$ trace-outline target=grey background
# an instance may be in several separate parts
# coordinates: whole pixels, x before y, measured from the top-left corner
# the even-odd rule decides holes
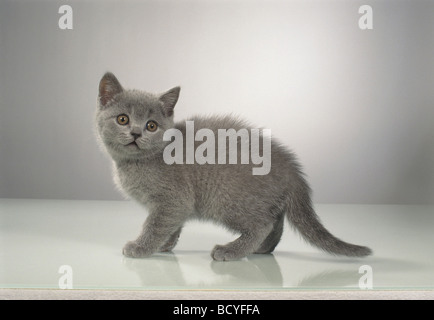
[[[359,8],[365,1],[203,1],[8,1],[0,0],[0,197],[70,199],[122,199],[111,181],[111,162],[98,148],[93,129],[93,122],[99,78],[108,70],[114,72],[125,87],[160,92],[177,85],[183,86],[175,117],[179,120],[191,115],[236,112],[261,127],[270,128],[274,136],[297,153],[314,191],[314,201],[322,203],[434,204],[434,1],[368,1],[374,12],[374,29],[363,31],[358,28]],[[58,8],[67,3],[73,8],[73,30],[60,30]]]

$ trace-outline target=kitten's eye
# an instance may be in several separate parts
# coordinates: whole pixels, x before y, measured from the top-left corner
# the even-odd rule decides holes
[[[117,116],[117,120],[118,124],[123,125],[124,125],[128,124],[129,120],[128,116],[124,114]]]
[[[146,123],[146,129],[151,132],[155,132],[156,131],[158,126],[157,123],[151,120]]]

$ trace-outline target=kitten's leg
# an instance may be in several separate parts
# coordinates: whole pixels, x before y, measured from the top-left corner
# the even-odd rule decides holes
[[[185,217],[166,208],[164,209],[155,208],[147,218],[143,226],[143,230],[139,236],[135,241],[131,241],[126,244],[123,249],[123,254],[128,257],[141,258],[149,256],[156,252],[168,242],[169,238],[178,231],[185,221]]]
[[[273,252],[278,243],[280,242],[282,233],[283,233],[284,215],[282,214],[281,218],[273,225],[273,229],[260,246],[255,252],[255,253],[260,254],[265,254]]]
[[[212,251],[211,255],[214,260],[222,261],[237,260],[242,258],[256,251],[271,231],[274,225],[270,224],[268,226],[264,225],[257,228],[242,233],[240,237],[233,241],[225,245],[216,245]]]
[[[170,237],[167,241],[159,250],[161,252],[170,252],[176,245],[179,239],[180,234],[182,229],[182,227],[181,227],[173,234]]]

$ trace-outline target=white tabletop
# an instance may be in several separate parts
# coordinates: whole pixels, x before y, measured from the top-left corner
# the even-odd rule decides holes
[[[83,201],[15,199],[0,199],[0,288],[43,289],[57,289],[68,281],[74,289],[127,290],[242,290],[246,291],[353,290],[363,290],[372,283],[372,290],[434,290],[434,206],[370,205],[316,205],[317,212],[325,226],[335,235],[345,241],[370,247],[375,252],[373,256],[357,259],[331,256],[308,245],[287,225],[280,243],[272,255],[252,255],[239,261],[227,262],[216,262],[209,256],[214,244],[223,244],[233,240],[236,236],[213,224],[195,221],[187,223],[173,253],[160,253],[146,259],[133,259],[122,256],[122,247],[127,241],[135,239],[147,214],[139,205],[128,201]],[[70,271],[58,270],[65,265]]]

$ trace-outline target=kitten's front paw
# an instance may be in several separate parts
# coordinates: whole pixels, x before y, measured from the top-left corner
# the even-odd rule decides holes
[[[211,257],[215,260],[220,261],[225,261],[238,260],[244,257],[246,255],[228,246],[216,245],[212,251],[211,253]]]
[[[147,249],[146,251],[146,247],[141,246],[134,241],[130,241],[124,246],[123,251],[123,255],[134,258],[143,258],[151,255],[153,253],[150,253]]]

